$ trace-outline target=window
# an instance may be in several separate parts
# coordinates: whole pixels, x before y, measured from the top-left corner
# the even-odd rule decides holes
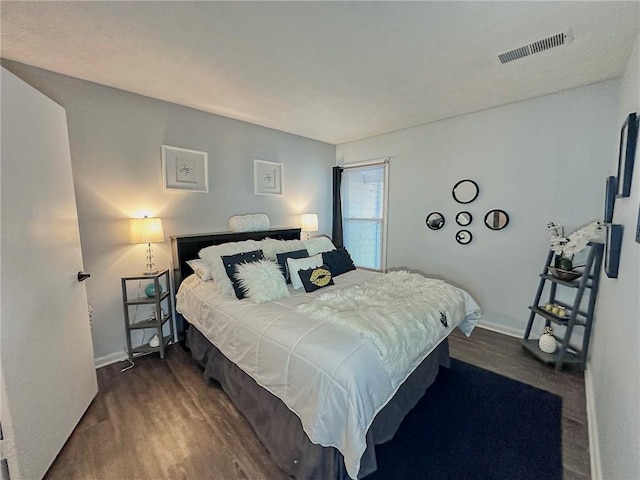
[[[386,266],[386,215],[388,163],[385,159],[384,163],[379,163],[358,167],[346,167],[343,172],[342,181],[343,216],[343,226],[344,244],[350,253],[355,264],[360,267],[378,270],[384,270]]]

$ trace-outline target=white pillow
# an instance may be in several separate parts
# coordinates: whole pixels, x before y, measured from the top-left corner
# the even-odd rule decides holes
[[[317,254],[317,255],[299,259],[287,258],[287,263],[291,279],[291,284],[294,289],[302,289],[303,285],[299,275],[299,271],[317,267],[323,265],[322,254]]]
[[[237,242],[230,242],[218,245],[214,245],[200,250],[199,254],[200,258],[206,262],[210,269],[213,277],[215,290],[224,295],[235,298],[235,294],[232,285],[222,261],[221,256],[233,255],[244,252],[254,251],[260,249],[258,241],[252,240]]]
[[[213,274],[207,263],[203,260],[199,259],[194,259],[186,261],[186,262],[192,269],[196,275],[203,281],[213,280]]]
[[[261,303],[278,300],[282,298],[290,296],[290,294],[280,268],[278,264],[270,260],[260,260],[255,262],[238,264],[236,267],[236,278],[240,286],[244,290],[246,298],[247,297],[256,303]]]
[[[270,223],[269,218],[266,214],[260,213],[252,214],[238,215],[230,217],[228,221],[228,227],[231,232],[246,232],[266,230],[270,229]]]
[[[336,248],[329,237],[323,236],[312,238],[302,241],[310,256],[312,256],[324,252],[333,250],[337,249]]]
[[[304,249],[305,248],[302,241],[298,240],[287,240],[267,239],[259,241],[260,245],[259,248],[263,250],[263,254],[266,259],[277,260],[277,254]]]

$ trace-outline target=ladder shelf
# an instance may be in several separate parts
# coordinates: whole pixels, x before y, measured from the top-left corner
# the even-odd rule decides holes
[[[524,348],[541,361],[555,365],[556,370],[560,370],[564,364],[579,364],[583,369],[586,362],[594,315],[595,304],[599,283],[600,272],[602,267],[604,245],[599,243],[588,243],[589,250],[583,273],[578,279],[571,281],[561,280],[548,273],[548,267],[552,266],[555,255],[553,251],[549,251],[540,279],[533,303],[529,308],[530,312],[528,324],[521,342]],[[553,324],[564,327],[563,335],[554,334],[558,347],[554,353],[545,353],[538,347],[538,338],[530,339],[535,320],[543,320],[545,328]],[[544,309],[541,298],[548,282],[549,286],[548,303],[558,305],[566,309],[567,315],[562,317]],[[573,293],[573,299],[569,302],[556,299],[559,287]],[[576,327],[584,328],[581,345],[575,344]],[[587,305],[585,310],[582,304],[586,294]]]

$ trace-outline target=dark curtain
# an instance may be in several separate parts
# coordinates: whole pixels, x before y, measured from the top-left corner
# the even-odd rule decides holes
[[[343,168],[337,166],[333,168],[333,208],[332,213],[333,217],[332,234],[332,238],[334,245],[338,248],[343,247],[343,230],[342,219],[341,196],[341,181]]]

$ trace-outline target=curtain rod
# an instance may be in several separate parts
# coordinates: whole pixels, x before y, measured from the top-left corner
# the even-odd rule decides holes
[[[356,168],[360,167],[376,165],[385,164],[390,164],[390,157],[385,157],[383,158],[368,160],[340,165],[336,165],[344,169]]]

